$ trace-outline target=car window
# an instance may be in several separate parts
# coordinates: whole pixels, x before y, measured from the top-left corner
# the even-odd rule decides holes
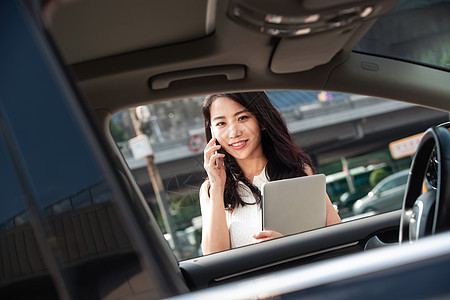
[[[400,186],[406,184],[408,176],[406,175],[402,175],[404,176],[401,176],[397,178],[396,178],[395,182],[395,186]]]
[[[0,204],[0,260],[2,264],[2,271],[0,277],[0,290],[8,295],[14,282],[32,277],[39,278],[24,285],[24,290],[16,295],[19,299],[38,291],[46,295],[45,299],[57,299],[58,295],[54,278],[59,275],[64,282],[70,276],[82,276],[88,280],[75,287],[77,291],[69,290],[70,295],[79,295],[99,284],[98,279],[103,280],[114,273],[109,275],[84,267],[85,262],[95,260],[100,271],[102,265],[114,268],[114,263],[100,261],[116,256],[116,260],[125,259],[135,270],[122,270],[131,277],[139,275],[139,263],[128,235],[125,230],[116,207],[113,194],[92,156],[74,123],[59,121],[66,109],[61,103],[53,103],[53,109],[46,113],[58,112],[58,117],[54,118],[48,116],[41,121],[39,127],[44,133],[34,136],[29,132],[35,130],[36,125],[32,122],[18,126],[19,118],[30,118],[38,112],[42,118],[46,114],[30,104],[27,109],[21,109],[21,114],[10,113],[8,120],[11,131],[3,131],[0,137]],[[59,130],[64,133],[64,138],[55,139],[53,133]],[[109,293],[114,293],[114,289],[99,291],[105,296]],[[42,238],[48,246],[47,253],[42,247]],[[56,161],[59,163],[42,165],[43,161]],[[57,276],[52,262],[57,266],[59,271]],[[40,149],[38,158],[33,149]],[[58,122],[59,128],[54,128],[53,122]],[[8,101],[3,103],[11,111]]]
[[[388,57],[409,61],[446,70],[450,70],[450,56],[448,50],[450,46],[450,41],[448,38],[448,29],[450,25],[450,20],[447,16],[447,12],[450,5],[450,0],[416,1],[402,0],[393,11],[388,14],[377,19],[371,28],[359,42],[354,49],[354,51],[373,54]]]
[[[48,271],[47,265],[40,254],[39,246],[36,240],[35,234],[30,225],[30,217],[27,209],[26,196],[23,192],[18,174],[17,174],[8,149],[2,135],[0,134],[0,176],[0,199],[5,200],[0,202],[0,258],[2,269],[0,276],[0,289],[9,284],[24,277],[32,275],[41,277],[40,283],[42,287],[42,293],[48,299],[57,299],[57,290]],[[19,293],[15,294],[19,299],[20,297]]]
[[[382,193],[401,186],[406,184],[408,176],[408,174],[402,174],[399,176],[394,176],[391,178],[389,177],[384,180],[382,184],[380,182],[380,186],[378,190],[379,193]]]
[[[89,295],[95,295],[100,298],[117,298],[118,293],[124,297],[144,293],[154,298],[161,297],[160,287],[154,287],[152,275],[141,267],[142,259],[123,223],[123,209],[118,208],[119,203],[126,201],[114,175],[110,170],[93,133],[93,122],[89,120],[64,75],[46,44],[43,36],[32,26],[27,14],[20,10],[20,3],[2,2],[1,13],[11,17],[7,26],[2,26],[1,42],[9,46],[0,49],[3,64],[0,70],[0,154],[0,290],[1,298],[22,299],[38,298],[53,299],[82,299]]]
[[[393,180],[393,181],[386,182],[385,184],[380,187],[379,192],[380,193],[384,193],[382,192],[388,191],[396,187],[397,185],[397,180]]]
[[[314,91],[266,91],[273,104],[282,114],[296,143],[305,149],[317,168],[317,172],[327,175],[327,193],[344,222],[354,217],[353,205],[364,196],[383,179],[392,174],[409,168],[413,153],[393,154],[390,149],[390,144],[424,131],[428,126],[436,125],[448,119],[448,114],[394,101],[356,95]],[[202,254],[200,246],[201,242],[202,219],[199,203],[199,189],[206,176],[203,166],[203,150],[206,144],[203,119],[200,110],[203,97],[195,97],[166,102],[157,103],[123,111],[114,115],[111,122],[111,131],[145,197],[152,209],[167,240],[180,260],[196,257]],[[154,184],[155,177],[148,172],[149,163],[142,154],[133,155],[134,148],[140,143],[135,136],[137,131],[146,135],[145,142],[151,146],[152,164],[157,170],[162,183],[160,187]],[[424,123],[419,125],[412,116],[422,115]],[[395,209],[402,200],[392,199],[394,203],[389,210]],[[390,182],[382,188],[387,189],[399,184]]]

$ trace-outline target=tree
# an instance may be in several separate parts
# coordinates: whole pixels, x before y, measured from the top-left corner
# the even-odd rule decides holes
[[[382,169],[377,169],[371,172],[369,180],[370,185],[373,187],[381,181],[381,180],[390,175],[390,174],[386,169],[380,168]]]
[[[110,123],[110,127],[111,133],[113,137],[116,142],[121,142],[126,141],[125,133],[123,129],[114,122],[112,120]]]

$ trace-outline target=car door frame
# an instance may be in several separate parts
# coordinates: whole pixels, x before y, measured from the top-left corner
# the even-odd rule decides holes
[[[259,244],[251,245],[180,262],[180,267],[190,290],[197,290],[227,283],[290,268],[349,254],[369,250],[366,243],[375,236],[382,242],[379,246],[393,245],[397,244],[398,239],[401,210],[387,213],[355,220],[298,234],[264,242]]]

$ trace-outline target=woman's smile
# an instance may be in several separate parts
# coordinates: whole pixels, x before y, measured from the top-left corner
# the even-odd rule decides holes
[[[239,150],[245,147],[248,141],[249,140],[244,140],[236,142],[230,144],[230,148],[231,147],[235,150]]]

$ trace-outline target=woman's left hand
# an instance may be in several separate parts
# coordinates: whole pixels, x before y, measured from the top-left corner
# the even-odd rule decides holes
[[[269,240],[281,237],[283,237],[284,236],[280,233],[275,231],[269,230],[264,230],[266,231],[261,231],[257,233],[252,236],[254,239],[255,240],[254,243],[258,243]]]

